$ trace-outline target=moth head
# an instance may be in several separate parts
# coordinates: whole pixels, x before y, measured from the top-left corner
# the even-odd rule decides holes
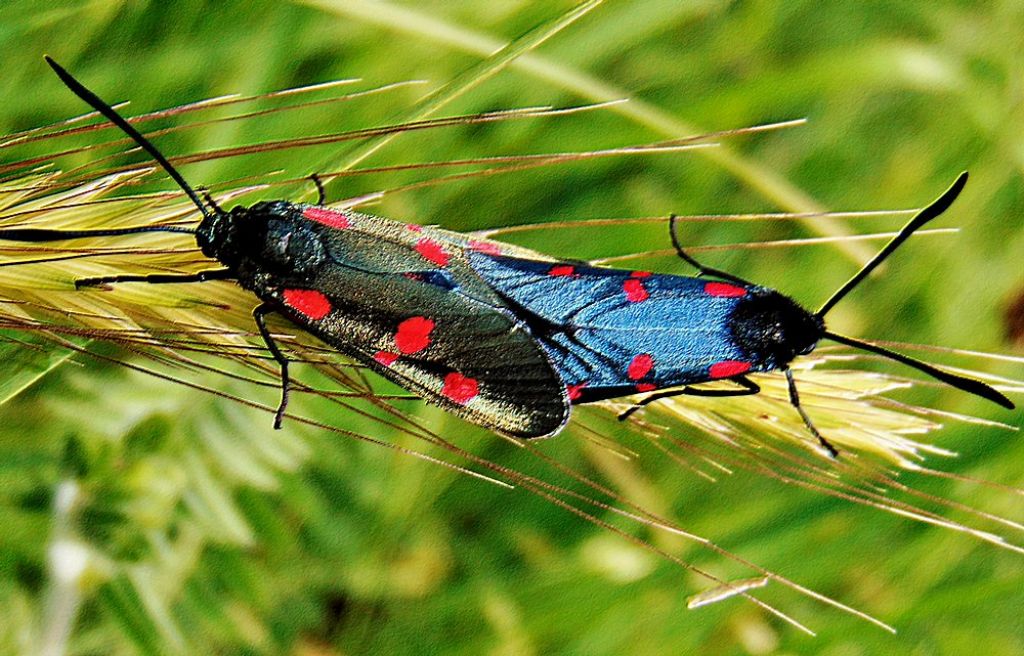
[[[822,337],[825,329],[824,321],[779,292],[763,288],[753,288],[748,295],[739,300],[729,319],[729,327],[732,337],[754,365],[755,369],[764,370],[784,369],[796,356],[810,353]]]
[[[219,211],[207,214],[196,229],[195,235],[197,244],[204,255],[217,260],[230,269],[236,269],[239,263],[242,246],[240,236],[244,229],[249,209],[239,206],[229,212]]]
[[[205,217],[196,231],[197,243],[204,254],[215,259],[235,271],[253,269],[268,274],[286,276],[292,279],[310,274],[321,266],[325,257],[325,250],[319,234],[309,221],[303,219],[293,204],[283,201],[260,202],[250,207],[237,206],[229,212],[218,212]]]

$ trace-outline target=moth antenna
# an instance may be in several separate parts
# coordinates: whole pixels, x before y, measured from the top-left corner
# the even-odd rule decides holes
[[[916,214],[888,244],[880,251],[837,291],[829,298],[817,312],[815,316],[822,318],[841,300],[886,259],[907,239],[917,230],[933,219],[939,216],[953,203],[964,187],[968,178],[968,172],[962,172],[949,188],[936,200]]]
[[[126,134],[155,160],[186,194],[206,219],[211,216],[196,192],[185,180],[174,167],[148,139],[132,126],[109,105],[79,82],[49,56],[44,54],[44,59],[66,86],[76,95],[101,114]]]
[[[69,230],[22,228],[0,229],[0,239],[10,241],[33,242],[44,242],[83,238],[117,236],[136,234],[150,232],[165,232],[182,233],[194,235],[194,229],[177,226],[142,226],[141,227],[86,230]]]
[[[927,363],[917,359],[868,342],[830,332],[824,331],[822,336],[836,342],[862,350],[874,353],[909,366],[953,387],[969,393],[989,400],[1007,409],[1014,409],[1016,405],[1003,394],[987,384],[975,379],[947,372]]]
[[[815,315],[821,319],[843,298],[851,291],[918,229],[947,210],[964,188],[968,178],[968,172],[962,172],[948,189],[934,201],[917,213],[881,251],[826,301]],[[937,380],[961,390],[989,400],[1005,408],[1014,409],[1014,405],[1007,397],[987,384],[975,379],[950,373],[917,359],[868,342],[825,331],[821,336],[861,350],[868,351],[909,366]]]

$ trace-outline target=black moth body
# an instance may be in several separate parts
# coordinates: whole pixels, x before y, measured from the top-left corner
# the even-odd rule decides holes
[[[257,295],[264,303],[256,312],[275,311],[342,352],[370,366],[395,383],[475,423],[518,438],[555,434],[570,417],[567,390],[547,353],[490,287],[475,275],[466,257],[466,248],[489,248],[492,242],[460,242],[462,236],[353,212],[339,212],[323,207],[274,200],[207,216],[196,231],[196,239],[204,254],[224,264],[223,274]]]

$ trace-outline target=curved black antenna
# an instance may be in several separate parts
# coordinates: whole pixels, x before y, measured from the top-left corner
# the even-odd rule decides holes
[[[927,363],[911,357],[874,344],[827,331],[823,331],[823,337],[852,347],[871,352],[914,368],[942,382],[961,390],[989,400],[1007,409],[1014,409],[1016,405],[1004,395],[990,386],[978,380],[944,371]]]
[[[817,317],[822,318],[841,300],[902,244],[907,239],[917,230],[931,220],[939,216],[950,206],[960,193],[967,182],[968,172],[962,172],[954,182],[939,198],[916,214],[892,240],[870,261],[827,300],[816,313]]]
[[[878,266],[918,229],[944,212],[960,194],[968,179],[968,172],[963,172],[939,198],[916,214],[888,244],[829,299],[816,313],[817,318],[821,318]],[[987,384],[975,379],[947,372],[920,360],[871,343],[827,331],[822,331],[822,337],[859,349],[874,353],[909,366],[953,387],[989,400],[1005,408],[1014,409],[1014,404],[1004,395]]]
[[[178,172],[154,145],[124,119],[109,105],[80,83],[48,55],[44,55],[45,60],[65,85],[74,93],[125,133],[153,158],[181,188],[207,219],[211,216],[197,194]]]

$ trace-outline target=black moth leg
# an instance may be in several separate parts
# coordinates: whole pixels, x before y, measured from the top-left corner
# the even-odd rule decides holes
[[[724,280],[748,286],[754,286],[753,283],[732,274],[713,268],[707,267],[701,264],[694,258],[684,251],[677,235],[676,226],[678,217],[673,213],[669,218],[670,228],[670,236],[674,247],[679,257],[699,271],[699,276],[711,276]]]
[[[741,386],[741,389],[726,389],[722,390],[687,387],[665,390],[653,393],[640,400],[617,417],[621,422],[643,407],[651,403],[662,399],[685,395],[690,396],[715,397],[730,397],[751,395],[759,393],[761,389],[759,385],[745,376],[738,376],[727,379]]]
[[[234,273],[229,269],[210,269],[192,274],[156,274],[138,275],[128,274],[79,279],[75,281],[76,290],[85,287],[128,282],[142,282],[154,284],[185,283],[202,282],[212,280],[218,280],[231,279],[235,277]]]
[[[254,308],[252,313],[254,320],[267,348],[280,366],[281,392],[281,401],[276,411],[273,425],[275,429],[280,429],[289,398],[290,385],[289,368],[288,370],[289,361],[278,347],[265,323],[264,316],[277,310],[266,302]]]
[[[837,458],[839,454],[838,450],[822,436],[813,424],[809,416],[801,406],[794,379],[792,375],[792,370],[786,368],[785,373],[788,385],[790,402],[795,407],[809,431],[816,437],[832,458]]]
[[[225,213],[217,204],[207,189],[201,189],[201,193],[204,200],[207,204],[214,214],[220,215]]]
[[[318,174],[314,173],[310,175],[310,179],[312,180],[316,187],[318,194],[317,205],[321,206],[325,204],[326,195],[324,187],[320,178]]]

